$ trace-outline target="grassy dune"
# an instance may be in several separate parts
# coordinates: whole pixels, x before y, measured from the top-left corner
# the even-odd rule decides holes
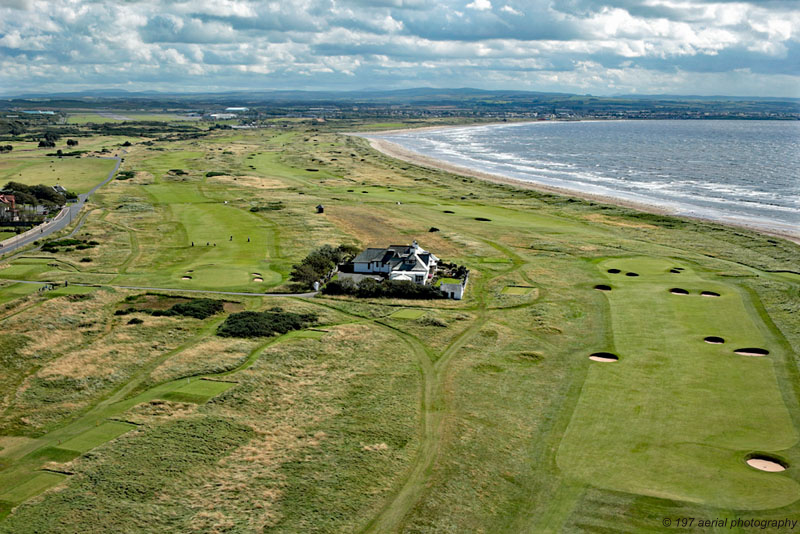
[[[800,513],[800,371],[799,277],[800,246],[748,232],[490,184],[394,160],[372,150],[363,140],[338,134],[354,125],[295,121],[288,127],[241,132],[219,131],[204,139],[130,146],[123,168],[133,176],[111,182],[95,194],[76,237],[100,242],[95,248],[45,254],[34,250],[0,267],[0,321],[5,331],[0,353],[0,532],[415,532],[666,532],[662,518],[797,517]],[[291,266],[321,244],[379,246],[414,240],[443,258],[471,269],[464,301],[359,300],[345,297],[304,299],[265,297],[258,293],[288,290]],[[186,289],[245,291],[253,296],[203,295],[231,300],[224,313],[203,320],[116,312],[130,307],[133,285],[162,288],[158,293],[193,296]],[[319,315],[318,326],[279,337],[242,341],[215,336],[216,328],[230,311],[276,308]],[[773,454],[790,466],[782,473],[757,472],[744,463],[751,453]],[[71,287],[41,294],[13,280],[70,280]],[[616,353],[620,361],[602,364],[587,357],[598,350]],[[736,356],[735,348],[769,349],[766,357]],[[75,283],[97,284],[86,292],[72,292]],[[704,343],[707,336],[723,337],[724,344]]]

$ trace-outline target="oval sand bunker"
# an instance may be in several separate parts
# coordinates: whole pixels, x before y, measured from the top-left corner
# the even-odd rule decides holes
[[[670,288],[670,293],[678,295],[687,295],[690,293],[686,290],[681,288]]]
[[[183,275],[182,280],[190,280],[193,278],[190,276],[184,276]]]
[[[621,270],[620,269],[612,268],[610,269],[608,269],[607,272],[611,274],[617,274],[621,272]]]
[[[710,291],[702,291],[701,294],[701,296],[706,297],[718,297],[721,295],[717,293]]]
[[[711,344],[722,344],[725,342],[723,338],[715,336],[709,336],[704,338],[704,342]]]
[[[733,352],[739,355],[759,357],[768,355],[769,351],[765,349],[759,348],[754,348],[743,348],[737,349]]]
[[[259,277],[257,277],[253,279],[253,282],[259,282],[257,283],[263,282],[263,279]]]
[[[599,362],[616,362],[620,359],[618,356],[612,353],[604,352],[597,352],[590,355],[588,359]]]
[[[746,461],[747,464],[752,467],[759,470],[769,472],[781,472],[786,470],[787,466],[777,459],[766,456],[753,456]]]
[[[629,272],[625,273],[625,276],[632,277],[638,277],[639,275],[638,273],[632,272]]]
[[[601,291],[611,291],[611,287],[607,285],[597,285],[593,287],[595,288],[594,289]]]

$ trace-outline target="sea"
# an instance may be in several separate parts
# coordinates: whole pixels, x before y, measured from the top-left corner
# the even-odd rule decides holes
[[[548,121],[435,129],[373,135],[419,154],[473,170],[571,191],[657,207],[671,213],[745,226],[800,238],[800,121],[710,120],[626,120],[622,121]]]

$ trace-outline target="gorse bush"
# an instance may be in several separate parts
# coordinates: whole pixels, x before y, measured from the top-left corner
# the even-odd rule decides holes
[[[185,316],[200,319],[204,319],[223,311],[224,307],[222,301],[204,298],[194,299],[187,302],[178,303],[166,310],[156,310],[150,313],[154,316]]]
[[[232,314],[228,316],[223,324],[218,327],[217,334],[223,337],[237,337],[241,338],[262,337],[267,337],[277,334],[283,334],[293,330],[301,329],[317,321],[317,315],[313,313],[302,314],[284,311],[278,307],[262,312],[246,311]]]

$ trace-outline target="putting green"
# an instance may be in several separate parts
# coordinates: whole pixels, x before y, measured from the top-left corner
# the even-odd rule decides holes
[[[503,294],[519,296],[527,295],[534,289],[533,287],[517,286],[507,286],[500,292]]]
[[[220,201],[213,201],[203,195],[197,183],[160,183],[145,188],[156,204],[166,205],[177,230],[170,232],[170,237],[178,247],[158,247],[155,259],[147,264],[137,264],[125,275],[118,278],[115,282],[126,285],[149,285],[167,287],[178,286],[195,289],[212,289],[257,291],[277,285],[283,280],[282,274],[270,269],[267,254],[273,229],[260,217]],[[262,282],[254,282],[253,271],[261,274]],[[158,265],[158,270],[153,270],[153,264]]]
[[[163,399],[184,402],[190,402],[198,404],[204,403],[216,396],[226,391],[237,384],[233,382],[226,382],[198,379],[190,381],[181,387],[162,395]]]
[[[615,364],[589,362],[590,368],[579,400],[557,455],[557,463],[566,474],[602,488],[743,510],[778,508],[800,499],[800,485],[788,476],[759,472],[745,465],[746,456],[750,451],[778,452],[793,446],[799,439],[778,385],[772,362],[786,356],[736,286],[706,281],[688,268],[679,274],[668,273],[674,262],[651,258],[609,259],[598,266],[614,284],[615,290],[604,294],[610,303],[613,347],[601,347],[621,356]],[[771,357],[755,358],[732,355],[732,346],[768,347]],[[729,343],[713,346],[702,341],[707,335],[723,336]],[[673,295],[668,290],[678,284],[689,291],[690,295]],[[719,298],[700,297],[700,290],[710,290],[722,294]],[[609,268],[622,270],[620,274],[606,274]],[[624,276],[628,272],[637,272],[639,277]]]
[[[112,421],[104,423],[60,444],[58,448],[70,450],[82,453],[90,450],[127,432],[135,428],[137,426],[126,423]]]
[[[0,288],[0,305],[11,301],[20,297],[35,293],[41,288],[41,285],[35,284],[16,283]]]
[[[391,314],[390,317],[398,319],[418,319],[425,314],[425,310],[409,309],[402,309]]]
[[[0,497],[0,501],[5,501],[13,503],[17,503],[22,502],[46,489],[55,485],[62,481],[67,476],[56,473],[39,471],[33,473],[18,484],[10,488],[1,490]]]

